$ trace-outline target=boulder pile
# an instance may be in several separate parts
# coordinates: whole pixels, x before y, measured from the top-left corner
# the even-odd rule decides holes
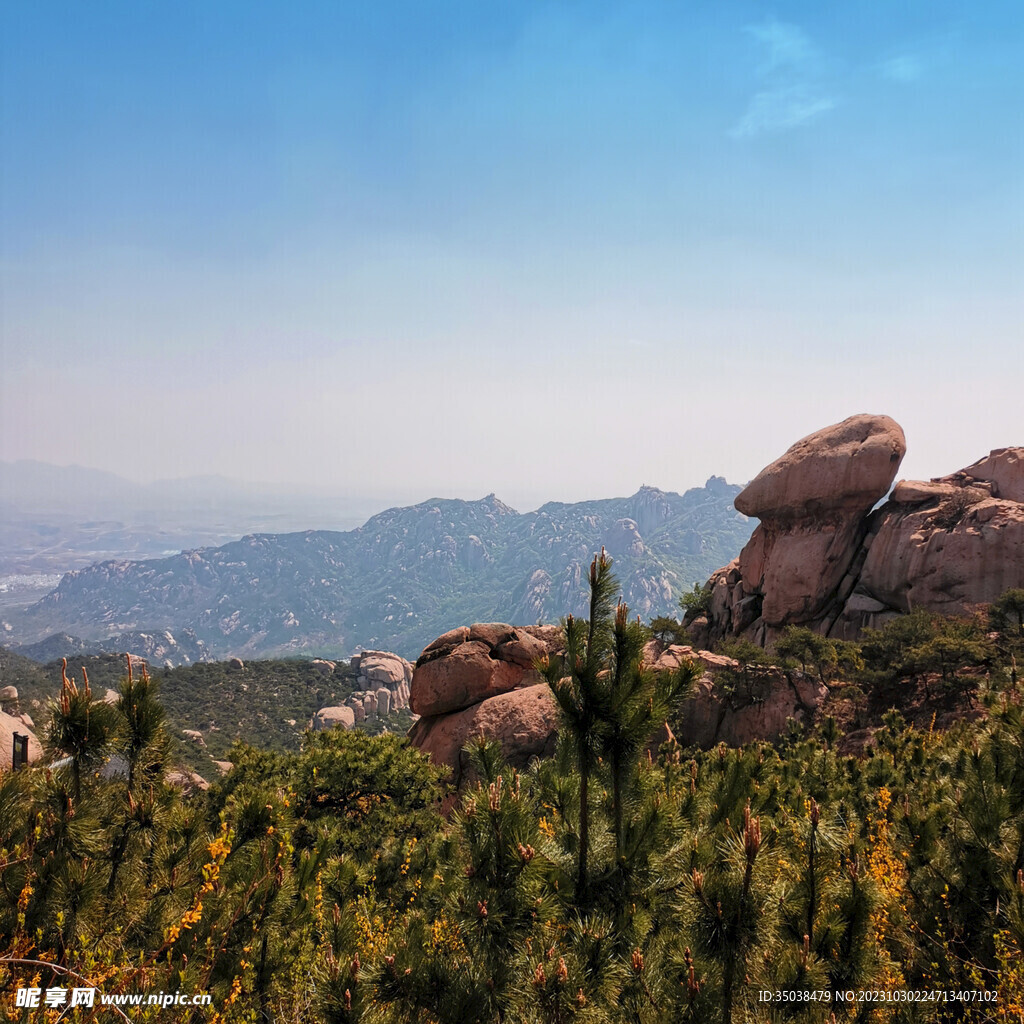
[[[415,666],[412,688],[412,707],[423,714],[408,733],[412,744],[432,756],[433,762],[451,767],[456,786],[466,781],[467,765],[463,747],[478,736],[500,741],[505,757],[515,767],[523,767],[534,756],[549,756],[554,750],[558,727],[557,706],[549,687],[532,667],[534,658],[564,651],[562,629],[553,626],[521,627],[489,623],[459,628],[443,635],[426,648]],[[652,753],[666,740],[707,748],[723,742],[733,746],[780,736],[791,719],[807,723],[827,694],[827,688],[812,676],[762,667],[740,682],[739,664],[731,658],[686,646],[665,646],[652,639],[645,651],[645,661],[656,670],[673,671],[684,660],[694,660],[705,669],[679,717],[681,728],[675,736],[666,728],[651,738]],[[723,674],[729,685],[719,685]]]
[[[457,786],[467,771],[461,749],[476,736],[499,740],[506,758],[516,767],[522,767],[533,757],[553,754],[557,727],[557,711],[550,689],[533,666],[537,659],[564,650],[562,630],[555,626],[515,626],[499,623],[482,623],[449,631],[430,644],[416,662],[411,684],[411,708],[420,718],[408,733],[412,744],[431,756],[435,763],[451,766]]]
[[[357,690],[350,695],[343,705],[322,708],[313,718],[311,726],[314,730],[329,729],[339,725],[349,730],[358,723],[378,718],[385,718],[393,711],[408,708],[413,670],[412,664],[394,653],[381,651],[364,651],[352,657],[351,667],[358,672]],[[335,672],[336,662],[318,659],[312,663],[322,675],[329,676]]]
[[[787,625],[805,625],[827,636],[852,639],[864,629],[920,607],[949,614],[966,614],[1014,587],[1024,587],[1024,448],[1000,449],[960,472],[928,481],[899,481],[882,507],[872,510],[892,485],[906,449],[902,428],[887,416],[858,415],[807,436],[763,470],[735,499],[736,510],[761,520],[739,557],[710,577],[710,610],[687,616],[686,625],[701,645],[730,636],[742,636],[767,647]]]

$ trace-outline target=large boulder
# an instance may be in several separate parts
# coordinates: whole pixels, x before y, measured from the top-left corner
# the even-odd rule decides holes
[[[455,785],[461,784],[467,767],[462,747],[477,737],[499,740],[506,759],[515,767],[523,767],[534,756],[548,756],[553,753],[557,731],[557,707],[550,689],[544,682],[510,692],[495,695],[456,712],[420,718],[410,730],[409,737],[412,744],[431,756],[434,762],[452,767]]]
[[[864,517],[891,486],[906,449],[903,431],[887,416],[858,415],[805,437],[764,470],[734,499],[737,510],[762,520],[739,556],[737,585],[727,597],[733,632],[755,627],[763,643],[787,624],[810,622],[826,610],[853,561],[865,531]]]
[[[360,686],[367,689],[371,688],[376,689],[383,685],[395,691],[402,682],[408,683],[411,679],[413,669],[410,663],[395,653],[381,651],[363,651],[359,657],[358,668],[360,679]]]
[[[833,633],[854,638],[865,626],[878,626],[895,614],[922,608],[950,615],[963,615],[994,601],[1008,589],[1024,587],[1024,503],[991,498],[959,504],[954,497],[945,505],[923,508],[887,507],[872,537],[856,584]]]
[[[711,576],[710,609],[705,616],[689,615],[685,621],[700,644],[731,636],[744,636],[767,647],[787,624],[804,624],[826,635],[852,639],[867,627],[877,627],[893,616],[920,608],[947,614],[968,614],[1012,588],[1024,587],[1024,447],[998,449],[963,470],[927,481],[899,481],[882,508],[871,509],[891,484],[905,448],[901,429],[887,417],[857,416],[805,438],[763,471],[736,497],[736,509],[763,519],[738,558]]]
[[[339,726],[344,729],[354,729],[356,722],[355,712],[352,708],[343,706],[324,707],[317,712],[312,721],[312,727],[313,731],[329,730]]]
[[[735,507],[742,513],[762,519],[805,519],[831,509],[863,514],[889,490],[906,450],[905,437],[900,426],[888,416],[861,414],[815,432],[795,443],[780,457],[760,472],[735,499]]]
[[[537,660],[561,649],[561,634],[557,627],[515,627],[500,623],[481,623],[446,633],[425,648],[416,664],[411,683],[410,701],[413,712],[422,716],[434,716],[461,710],[494,696],[538,683],[541,677],[533,666]]]

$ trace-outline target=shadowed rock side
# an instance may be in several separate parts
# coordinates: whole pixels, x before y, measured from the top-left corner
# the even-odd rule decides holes
[[[759,666],[749,670],[744,677],[736,660],[711,652],[678,645],[664,647],[655,639],[645,648],[645,658],[656,670],[669,671],[676,669],[682,660],[695,660],[704,670],[692,693],[674,720],[676,728],[674,739],[684,747],[692,746],[708,749],[720,743],[735,747],[759,740],[772,740],[782,735],[791,719],[803,724],[811,723],[818,708],[828,695],[828,688],[818,679],[799,671],[782,670],[773,666]]]
[[[738,558],[712,575],[710,611],[705,615],[688,614],[686,623],[699,645],[730,636],[743,636],[767,647],[787,625],[806,625],[828,636],[853,639],[866,627],[877,627],[889,618],[920,608],[951,614],[966,614],[1015,587],[1024,587],[1024,448],[1000,448],[962,471],[929,481],[899,481],[885,504],[872,512],[870,507],[889,490],[906,448],[901,428],[889,417],[860,415],[805,437],[759,474],[734,500],[738,510],[762,520]]]
[[[431,755],[434,762],[452,767],[455,785],[466,783],[468,763],[462,748],[478,736],[500,741],[506,759],[515,767],[524,767],[533,756],[550,756],[554,751],[558,728],[557,706],[549,687],[532,667],[535,657],[563,652],[563,632],[557,627],[520,627],[489,623],[451,630],[427,647],[418,661],[412,679],[412,708],[424,714],[407,734],[414,746]],[[645,648],[645,661],[657,670],[672,671],[684,660],[696,660],[705,670],[678,718],[682,726],[677,737],[666,727],[651,737],[652,752],[668,741],[708,748],[722,741],[732,746],[780,736],[790,719],[808,721],[828,692],[820,682],[798,672],[761,669],[738,685],[716,686],[716,678],[722,671],[733,675],[740,666],[730,658],[683,646],[665,647],[654,639]]]

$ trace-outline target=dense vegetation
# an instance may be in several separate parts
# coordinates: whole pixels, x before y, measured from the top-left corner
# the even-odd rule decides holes
[[[212,761],[228,759],[231,746],[239,740],[273,750],[298,752],[307,724],[320,708],[341,703],[357,689],[357,676],[347,663],[338,663],[334,673],[325,676],[307,659],[246,661],[241,669],[226,661],[150,670],[158,684],[176,759],[205,778],[214,778],[218,772]],[[19,691],[19,707],[41,722],[45,716],[42,705],[61,687],[61,660],[41,666],[0,647],[0,685],[14,684]],[[124,672],[125,658],[114,655],[92,655],[67,660],[74,673],[84,667],[96,695],[102,697],[108,688],[117,689]],[[412,723],[410,712],[404,710],[359,724],[359,728],[372,734],[387,730],[404,734]],[[202,747],[184,738],[185,729],[204,734]]]
[[[117,707],[97,703],[86,682],[64,681],[46,738],[66,767],[28,770],[0,777],[0,1005],[14,1021],[13,988],[88,983],[108,992],[210,991],[214,1010],[173,1010],[177,1020],[352,1022],[508,1022],[815,1021],[1022,1020],[1024,1001],[1024,696],[1013,674],[1024,639],[1013,609],[1024,593],[1006,595],[987,623],[897,619],[854,650],[791,631],[782,639],[786,656],[833,681],[841,668],[863,693],[913,679],[935,691],[972,685],[979,714],[944,731],[907,725],[899,713],[889,713],[862,757],[844,756],[834,717],[773,747],[759,742],[739,750],[644,752],[644,736],[679,708],[694,672],[656,679],[639,660],[645,631],[610,603],[615,587],[604,561],[594,562],[588,616],[566,621],[568,656],[547,668],[564,719],[557,755],[520,772],[507,767],[493,744],[473,749],[476,782],[459,796],[447,820],[437,812],[445,788],[439,773],[401,738],[341,732],[310,734],[299,754],[236,745],[232,771],[206,793],[187,797],[164,783],[166,737],[153,680],[124,679]],[[114,751],[125,769],[113,778],[97,777],[96,766]],[[877,993],[875,1002],[845,1002],[847,991]],[[142,1008],[131,1019],[156,1020],[157,1010]],[[57,1019],[59,1010],[40,1010],[31,1019]]]

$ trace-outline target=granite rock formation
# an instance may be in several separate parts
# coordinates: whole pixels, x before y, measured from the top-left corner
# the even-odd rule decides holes
[[[518,627],[489,623],[451,630],[426,648],[413,674],[412,707],[434,710],[417,721],[408,734],[412,743],[438,763],[451,767],[456,786],[467,781],[468,764],[462,748],[477,737],[499,740],[506,758],[515,767],[523,767],[533,756],[549,756],[554,750],[558,727],[557,705],[548,686],[525,659],[525,653],[539,648],[542,655],[563,651],[562,632],[556,627]],[[720,742],[735,745],[780,736],[790,719],[808,722],[827,693],[825,685],[801,673],[759,668],[739,685],[731,685],[739,664],[728,657],[684,646],[665,647],[653,639],[645,650],[645,661],[657,670],[673,671],[685,660],[694,660],[705,669],[679,717],[680,731],[674,736],[668,728],[655,734],[649,746],[654,753],[665,740],[708,748]],[[730,684],[723,687],[718,681],[724,672]],[[495,693],[497,683],[507,688]]]
[[[654,668],[668,671],[676,669],[683,659],[694,660],[705,669],[676,719],[675,740],[682,745],[708,749],[720,743],[734,747],[760,740],[774,740],[784,733],[791,719],[802,724],[809,724],[828,693],[827,687],[818,679],[800,672],[762,666],[749,670],[747,677],[743,678],[737,662],[730,658],[687,646],[674,645],[663,648],[656,639],[648,644],[645,657]]]
[[[412,680],[411,707],[421,717],[408,733],[412,743],[439,763],[452,767],[456,785],[462,782],[467,766],[461,753],[465,744],[478,736],[499,740],[506,758],[516,767],[523,767],[531,757],[553,753],[558,715],[550,689],[533,666],[535,659],[564,650],[561,629],[553,626],[516,627],[500,623],[482,623],[449,631],[427,646],[417,661]]]
[[[906,449],[902,429],[889,417],[860,415],[807,436],[760,473],[735,499],[737,510],[762,520],[738,558],[711,576],[709,613],[687,616],[686,623],[698,644],[740,635],[768,647],[787,625],[805,625],[831,637],[853,639],[866,627],[876,627],[895,616],[920,607],[949,614],[966,614],[1011,588],[1024,586],[1024,448],[1002,448],[957,473],[927,481],[898,481],[886,503],[872,512],[872,506],[889,490]]]
[[[411,663],[391,652],[368,650],[352,657],[350,665],[358,674],[356,682],[357,689],[346,700],[343,706],[322,708],[314,717],[311,726],[314,730],[329,729],[339,725],[347,729],[369,719],[386,718],[391,712],[408,708],[413,668]],[[336,662],[318,659],[312,663],[322,675],[329,676],[336,671]]]

